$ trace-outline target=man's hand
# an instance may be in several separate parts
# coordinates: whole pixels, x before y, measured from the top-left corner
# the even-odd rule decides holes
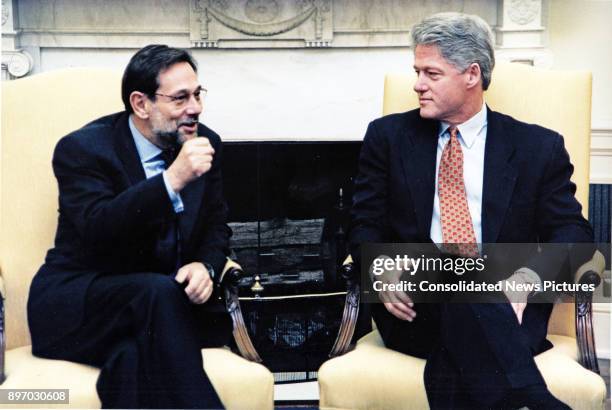
[[[517,317],[519,324],[522,324],[522,319],[524,311],[527,305],[527,302],[511,302],[511,305]]]
[[[168,168],[166,172],[169,184],[176,193],[179,193],[188,183],[209,171],[212,165],[213,156],[215,152],[208,139],[204,137],[188,139],[182,146],[180,151],[176,159]]]
[[[517,317],[519,324],[522,324],[522,320],[524,311],[527,305],[527,300],[531,292],[528,290],[519,290],[513,291],[508,287],[504,285],[504,293],[508,299]],[[515,282],[515,284],[525,284],[529,283],[524,276],[520,273],[515,273],[505,281],[511,282]]]
[[[416,313],[413,308],[414,304],[410,297],[404,291],[379,291],[378,294],[379,299],[383,302],[385,307],[392,315],[401,320],[412,321],[416,317]],[[374,276],[371,267],[370,272],[371,277],[375,280],[379,280],[386,284],[396,284],[400,282],[400,278],[403,272],[400,270],[386,270],[381,276]],[[382,255],[378,258],[388,258],[388,256]]]
[[[416,313],[413,308],[414,305],[411,299],[404,293],[402,293],[404,297],[403,299],[399,298],[395,301],[391,302],[384,302],[384,305],[387,310],[398,319],[404,320],[412,322],[416,316]]]
[[[192,263],[185,265],[179,269],[175,277],[176,281],[181,284],[187,282],[188,284],[185,291],[191,302],[195,304],[204,304],[210,297],[213,290],[213,282],[206,267],[201,262],[192,262]]]

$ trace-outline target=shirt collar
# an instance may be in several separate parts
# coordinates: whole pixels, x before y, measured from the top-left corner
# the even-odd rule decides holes
[[[142,163],[148,162],[157,157],[162,152],[161,149],[149,141],[136,127],[134,123],[131,114],[128,121],[129,125],[140,159]]]
[[[487,116],[486,105],[483,100],[483,104],[481,110],[468,120],[465,122],[457,126],[462,140],[467,148],[471,148],[484,127],[487,125]],[[440,121],[440,126],[439,137],[444,135],[450,126],[449,124],[443,121]]]

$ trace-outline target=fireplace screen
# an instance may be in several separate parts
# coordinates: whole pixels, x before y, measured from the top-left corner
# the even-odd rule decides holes
[[[255,347],[267,366],[275,372],[314,372],[326,358],[335,340],[342,316],[345,285],[339,277],[339,267],[347,254],[346,237],[349,220],[349,211],[361,142],[246,142],[224,144],[224,189],[229,208],[229,224],[233,231],[231,246],[235,258],[249,276],[242,281],[240,288],[241,304],[246,324]],[[257,274],[263,290],[253,292],[254,278]]]
[[[263,280],[268,280],[272,276],[314,282],[319,291],[344,290],[336,278],[338,262],[346,256],[346,231],[348,227],[350,202],[353,191],[353,178],[356,174],[360,142],[259,142],[255,143],[225,143],[224,148],[224,166],[225,194],[229,208],[229,220],[233,233],[231,245],[237,260],[248,274],[260,274]]]

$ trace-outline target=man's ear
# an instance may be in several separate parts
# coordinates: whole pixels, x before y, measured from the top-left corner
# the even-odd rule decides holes
[[[472,88],[477,85],[478,85],[481,79],[481,71],[480,67],[478,63],[473,63],[467,68],[466,72],[467,76],[467,88]]]
[[[130,103],[135,115],[139,118],[144,120],[149,118],[149,108],[148,106],[150,102],[148,98],[144,93],[137,91],[133,91],[130,95],[129,99]]]

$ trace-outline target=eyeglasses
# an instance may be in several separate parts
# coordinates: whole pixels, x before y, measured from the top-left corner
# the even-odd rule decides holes
[[[207,93],[207,89],[202,87],[198,87],[195,91],[191,93],[185,92],[180,93],[176,95],[168,95],[160,93],[153,94],[157,96],[162,96],[170,99],[172,104],[177,108],[185,107],[190,99],[192,95],[198,103],[205,97]]]

